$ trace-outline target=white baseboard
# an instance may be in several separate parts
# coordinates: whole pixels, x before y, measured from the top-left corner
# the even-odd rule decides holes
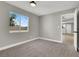
[[[10,45],[2,47],[0,47],[0,51],[4,50],[17,46],[21,45],[28,42],[32,42],[31,41],[39,39],[46,40],[54,42],[62,43],[62,41],[59,41],[55,40],[42,37],[39,37],[31,39],[24,41],[20,42]]]
[[[13,47],[21,45],[25,43],[30,42],[34,40],[39,39],[39,37],[31,39],[24,41],[20,42],[10,45],[2,47],[0,47],[0,51]]]
[[[41,37],[40,38],[40,39],[45,40],[51,41],[54,42],[62,43],[62,41],[55,40],[47,38]]]

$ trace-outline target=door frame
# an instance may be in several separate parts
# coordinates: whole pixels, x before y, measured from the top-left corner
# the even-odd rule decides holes
[[[74,47],[77,52],[77,14],[79,10],[79,8],[75,8],[74,17]]]
[[[74,32],[78,31],[77,30],[77,16],[78,8],[76,8],[73,14],[74,14]],[[77,33],[74,33],[74,45],[73,45],[76,52],[77,50]],[[62,24],[63,26],[62,21],[62,17],[66,14],[62,14],[64,15],[61,15],[61,40],[63,44],[63,40],[62,29]]]

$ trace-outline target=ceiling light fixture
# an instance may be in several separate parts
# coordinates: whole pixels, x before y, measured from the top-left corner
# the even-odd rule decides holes
[[[36,2],[35,1],[31,1],[30,4],[33,8],[34,7],[36,6]]]

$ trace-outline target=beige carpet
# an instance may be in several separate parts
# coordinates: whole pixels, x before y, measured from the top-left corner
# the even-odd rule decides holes
[[[53,42],[48,41],[40,39],[36,40],[35,40],[31,42],[18,46],[5,50],[0,52],[0,56],[3,57],[1,56],[8,57],[74,57],[79,56],[79,53],[77,52],[72,48],[67,45]]]

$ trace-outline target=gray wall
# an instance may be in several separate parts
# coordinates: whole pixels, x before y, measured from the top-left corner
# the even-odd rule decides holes
[[[16,7],[10,5],[3,2],[0,2],[0,47],[8,45],[15,44],[15,43],[27,40],[35,38],[39,36],[39,17],[33,14],[26,11],[20,9]],[[9,13],[10,11],[14,11],[18,13],[22,14],[26,16],[29,16],[30,20],[30,28],[29,32],[22,33],[24,32],[18,33],[9,33]]]
[[[68,13],[70,13],[74,12],[74,9],[69,9],[71,10],[66,10],[54,13],[48,15],[40,16],[40,37],[48,38],[53,40],[57,40],[60,41],[61,39],[61,15]]]

